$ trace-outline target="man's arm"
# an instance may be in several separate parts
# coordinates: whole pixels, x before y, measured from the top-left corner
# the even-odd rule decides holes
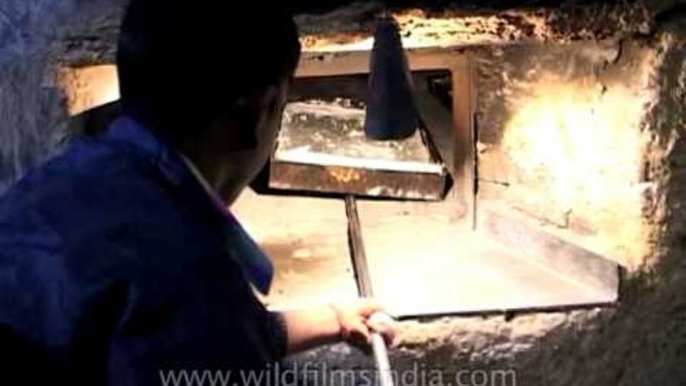
[[[371,340],[370,336],[373,331],[381,333],[389,344],[393,341],[395,333],[395,326],[390,322],[383,319],[377,321],[369,319],[374,313],[383,312],[382,307],[375,301],[368,299],[360,299],[353,302],[324,305],[298,310],[283,311],[282,315],[285,321],[288,337],[287,349],[288,353],[295,353],[319,346],[344,341],[363,348],[369,346]]]

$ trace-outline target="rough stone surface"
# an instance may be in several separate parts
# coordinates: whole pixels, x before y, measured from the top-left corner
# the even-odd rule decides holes
[[[62,61],[89,63],[108,55],[113,49],[111,36],[119,22],[121,6],[125,1],[97,0],[88,2],[76,0],[8,0],[0,2],[0,192],[24,173],[27,169],[54,154],[69,135],[64,93],[53,81],[58,62]],[[77,60],[70,60],[72,52],[79,52]],[[102,49],[96,42],[106,42],[107,49]],[[87,42],[95,42],[90,47]]]
[[[500,12],[488,11],[489,3],[477,5],[468,1],[458,3],[438,2],[431,11],[411,6],[391,7],[392,12],[399,22],[406,47],[461,46],[479,44],[504,44],[520,42],[567,42],[575,40],[602,39],[615,39],[629,36],[650,34],[655,28],[655,20],[667,10],[674,6],[675,1],[657,1],[648,2],[588,2],[584,6],[574,2],[563,2],[557,7],[540,7],[522,2],[500,2],[500,7],[508,10]],[[379,2],[361,2],[323,15],[303,15],[298,20],[305,35],[303,41],[306,48],[313,51],[346,50],[372,47],[370,36],[373,30],[376,16],[384,8]],[[465,9],[478,7],[479,11],[466,12]]]
[[[542,220],[557,230],[566,231],[584,245],[616,260],[628,268],[633,269],[643,264],[649,252],[645,208],[652,206],[651,195],[657,185],[645,176],[645,151],[651,140],[651,130],[646,130],[645,121],[657,97],[658,89],[655,74],[662,59],[661,55],[646,42],[606,42],[596,44],[591,43],[560,45],[553,47],[535,45],[483,48],[477,56],[478,80],[478,148],[480,195],[481,199],[501,199],[511,206]]]
[[[534,11],[520,10],[490,14],[462,14],[454,9],[431,12],[399,10],[405,32],[414,24],[424,23],[414,40],[417,46],[457,45],[527,41],[550,43],[583,39],[640,40],[661,59],[654,73],[649,75],[660,97],[648,110],[641,128],[648,136],[645,154],[645,179],[655,184],[643,216],[649,221],[651,250],[645,269],[635,272],[627,281],[617,309],[563,311],[546,314],[491,316],[403,322],[399,346],[392,351],[393,363],[399,368],[411,368],[416,362],[451,374],[461,369],[516,369],[518,385],[680,385],[686,383],[686,286],[686,204],[686,137],[686,65],[686,43],[683,6],[670,9],[675,1],[662,1],[575,6]],[[57,65],[88,65],[112,62],[116,29],[124,0],[5,0],[0,3],[0,190],[15,180],[29,168],[54,153],[69,134],[64,94],[52,81]],[[347,49],[366,44],[375,12],[359,4],[357,10],[346,8],[334,14],[300,17],[306,48],[313,50],[331,48]],[[340,368],[363,368],[371,365],[369,359],[344,345],[302,354],[299,361],[314,360]],[[483,32],[463,34],[468,21],[483,26]],[[442,31],[432,35],[432,24]],[[613,58],[611,46],[606,53]]]

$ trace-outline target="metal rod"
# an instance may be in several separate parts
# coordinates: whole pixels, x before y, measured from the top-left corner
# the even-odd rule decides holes
[[[363,297],[373,297],[373,291],[371,285],[367,263],[366,254],[362,237],[361,227],[355,198],[350,195],[345,196],[346,212],[348,219],[349,231],[352,259],[359,294]]]
[[[378,333],[372,333],[372,346],[379,377],[380,386],[394,386],[394,380],[392,375],[391,368],[386,345],[382,336]]]
[[[359,294],[363,297],[372,297],[373,294],[362,236],[361,227],[355,197],[350,195],[345,197],[346,211],[348,219],[351,250],[352,257]],[[394,386],[394,382],[391,371],[386,344],[380,333],[372,333],[372,347],[377,368],[379,375],[379,381],[381,386]]]

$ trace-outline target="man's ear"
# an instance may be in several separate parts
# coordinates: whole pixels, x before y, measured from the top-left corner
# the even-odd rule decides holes
[[[229,141],[230,150],[237,151],[256,149],[258,145],[257,132],[260,119],[260,112],[258,107],[246,98],[240,98],[231,108],[227,115],[227,124],[230,130],[229,137]]]
[[[257,131],[260,118],[260,113],[253,107],[246,107],[236,111],[235,118],[237,122],[236,142],[242,148],[239,150],[252,150],[258,147]]]

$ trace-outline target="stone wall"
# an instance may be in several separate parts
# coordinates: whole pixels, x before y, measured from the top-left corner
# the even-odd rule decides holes
[[[656,75],[663,58],[650,42],[634,40],[622,42],[580,43],[551,46],[534,45],[487,48],[478,57],[478,155],[479,197],[481,201],[501,200],[508,206],[539,219],[553,231],[615,260],[631,270],[641,266],[650,251],[648,218],[655,185],[647,176],[645,156],[653,135],[646,121],[659,93]]]
[[[99,0],[86,2],[75,0],[38,0],[34,1],[9,0],[0,2],[0,192],[31,167],[39,163],[60,149],[61,145],[69,135],[64,92],[54,81],[58,63],[67,62],[76,64],[112,60],[114,49],[113,44],[125,0]]]
[[[685,315],[684,212],[684,107],[686,72],[686,33],[683,15],[666,22],[654,36],[622,43],[619,55],[611,54],[597,58],[603,65],[590,73],[595,80],[584,84],[581,90],[596,90],[599,82],[605,86],[596,91],[578,94],[578,87],[543,103],[543,107],[527,119],[533,123],[550,113],[566,106],[566,97],[580,98],[581,106],[588,95],[603,96],[594,105],[598,118],[595,124],[575,126],[582,111],[560,118],[561,122],[545,125],[552,132],[567,125],[582,130],[622,130],[641,144],[621,147],[633,154],[617,154],[617,172],[625,168],[619,161],[639,157],[639,176],[633,167],[623,182],[609,177],[610,189],[649,185],[648,191],[639,188],[638,194],[641,211],[632,215],[630,210],[622,217],[621,208],[607,207],[592,209],[580,215],[592,218],[594,212],[615,211],[615,227],[597,227],[606,236],[640,216],[643,225],[644,261],[623,261],[635,269],[625,281],[617,308],[505,317],[448,319],[427,324],[413,323],[407,325],[402,345],[398,352],[398,363],[413,357],[435,366],[442,363],[445,369],[465,368],[516,369],[518,385],[609,385],[684,384],[686,372],[679,364],[685,357],[686,338]],[[525,55],[532,48],[508,47],[481,54],[482,63],[506,63],[483,71],[481,79],[486,82],[490,75],[497,74],[504,93],[492,95],[498,102],[487,103],[483,94],[481,107],[493,106],[492,112],[503,111],[508,119],[498,122],[489,121],[482,113],[479,127],[483,165],[488,171],[488,157],[507,147],[506,131],[489,132],[490,126],[518,130],[512,123],[508,100],[537,99],[540,88],[529,88],[526,94],[512,92],[527,80],[527,73],[545,69],[545,54]],[[556,218],[554,180],[549,180],[536,191],[525,192],[535,200],[520,200],[521,196],[507,190],[528,182],[526,172],[510,182],[511,173],[491,169],[493,180],[511,184],[506,186],[496,184],[494,195],[507,198],[535,214],[537,206],[552,204],[547,212],[538,210],[538,215],[552,221]],[[562,75],[583,74],[594,60],[576,52],[557,47],[550,50],[559,58],[572,54],[571,62],[582,66],[555,72]],[[602,132],[593,138],[606,146],[622,146],[628,140]],[[513,75],[520,71],[509,66],[508,56],[515,63],[540,61],[543,66],[524,66],[522,76]],[[605,120],[602,116],[616,110],[612,98],[620,98],[622,116]],[[630,248],[639,240],[628,235],[617,235],[615,239]],[[501,161],[494,156],[495,163],[520,169],[514,156]],[[597,167],[572,158],[572,168]],[[586,77],[582,75],[576,79],[556,86],[564,89]],[[536,171],[545,173],[549,158],[544,158]],[[623,88],[630,83],[630,88],[613,97],[613,87]],[[593,144],[591,150],[603,152]],[[608,180],[599,177],[601,186]],[[489,117],[497,120],[497,113]],[[615,153],[607,148],[604,153]]]
[[[626,281],[620,303],[614,308],[552,312],[543,314],[510,314],[404,322],[392,359],[396,368],[411,368],[415,363],[450,374],[462,369],[515,369],[517,385],[679,385],[686,382],[686,265],[683,258],[686,246],[686,158],[685,120],[686,76],[686,18],[679,7],[667,12],[668,1],[646,5],[635,3],[613,6],[603,4],[552,10],[464,13],[454,10],[432,13],[413,10],[400,12],[406,32],[418,31],[412,46],[477,45],[478,61],[487,67],[479,75],[485,91],[489,86],[503,94],[480,95],[479,120],[483,197],[503,198],[560,229],[566,227],[594,247],[607,250],[635,270]],[[5,187],[38,162],[55,153],[69,135],[67,98],[56,76],[60,67],[111,63],[123,0],[99,0],[87,2],[75,0],[4,0],[0,6],[0,188]],[[349,49],[367,46],[373,11],[364,4],[342,9],[333,14],[299,17],[307,49]],[[628,223],[642,225],[627,231],[611,227],[621,220],[621,206],[600,205],[585,178],[559,181],[550,177],[577,167],[607,189],[626,198]],[[564,135],[583,143],[591,127],[596,139],[586,151],[600,155],[592,158],[571,148],[567,164],[550,163],[546,147],[532,140],[549,134]],[[315,359],[339,368],[370,367],[369,359],[353,349],[341,345],[303,354],[294,361]],[[539,169],[528,171],[517,150],[541,151]],[[535,206],[551,197],[551,211],[541,211]],[[620,145],[628,152],[602,152],[613,145]],[[583,105],[582,111],[565,110],[570,103]],[[526,122],[540,122],[530,134]],[[578,45],[556,46],[583,38]],[[593,124],[577,123],[580,116]],[[517,41],[536,45],[513,46]],[[643,250],[635,254],[636,241]],[[511,133],[496,129],[509,126]],[[542,126],[555,128],[539,133]],[[484,42],[497,45],[483,48]]]

